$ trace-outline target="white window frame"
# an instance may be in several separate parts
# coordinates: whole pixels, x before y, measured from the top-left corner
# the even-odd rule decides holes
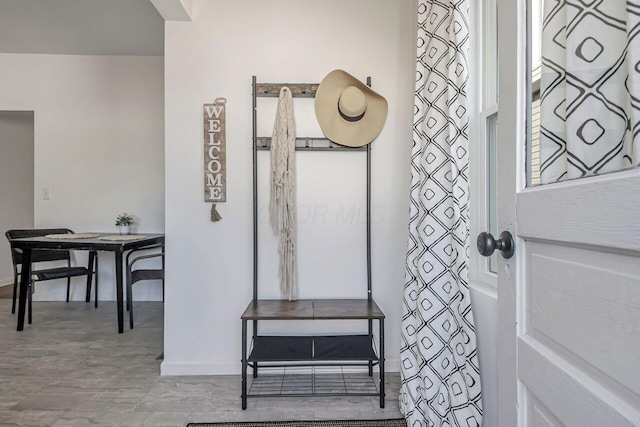
[[[496,36],[497,30],[496,9],[497,5],[495,0],[475,0],[470,2],[471,9],[472,35],[472,42],[470,47],[471,67],[473,71],[470,77],[470,200],[470,286],[493,296],[497,296],[497,274],[490,271],[489,258],[481,256],[476,249],[476,235],[490,229],[490,207],[488,187],[490,182],[489,145],[486,140],[488,119],[498,112],[497,91],[497,45],[493,49],[487,42]],[[498,230],[492,230],[495,234]]]
[[[531,47],[529,54],[528,64],[531,72],[530,81],[531,86],[530,101],[527,112],[527,117],[529,121],[527,128],[526,169],[526,179],[527,187],[537,186],[541,184],[540,170],[540,124],[540,107],[539,103],[540,99],[541,79],[541,51],[543,16],[543,0],[528,0],[527,5],[530,16],[528,19],[528,42]],[[537,126],[534,126],[534,100],[538,101],[537,116]],[[537,156],[536,160],[533,159],[534,144],[536,144]]]

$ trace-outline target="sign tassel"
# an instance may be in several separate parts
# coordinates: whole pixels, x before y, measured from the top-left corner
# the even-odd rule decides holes
[[[212,204],[211,213],[211,221],[213,222],[217,222],[221,220],[222,218],[216,208],[216,204],[214,203]]]

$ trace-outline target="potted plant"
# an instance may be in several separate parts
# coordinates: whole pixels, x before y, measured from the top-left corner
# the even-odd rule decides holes
[[[131,230],[131,226],[134,222],[133,216],[125,212],[117,216],[115,223],[115,225],[119,227],[119,233],[124,235],[129,234]]]

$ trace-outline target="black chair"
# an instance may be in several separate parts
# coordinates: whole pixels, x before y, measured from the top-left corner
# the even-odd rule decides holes
[[[32,300],[33,284],[38,281],[43,281],[67,278],[67,286],[66,301],[69,302],[71,277],[87,276],[86,302],[90,302],[91,286],[95,272],[95,307],[98,308],[98,257],[96,251],[90,251],[88,267],[71,267],[70,250],[32,250],[32,263],[55,261],[67,261],[67,266],[43,269],[32,269],[32,276],[29,282],[28,305],[28,323],[32,323]],[[20,238],[37,237],[53,234],[73,234],[72,230],[66,229],[21,229],[17,230],[9,230],[5,234],[9,241]],[[17,269],[22,266],[22,253],[20,249],[11,249],[14,273],[12,313],[15,313],[18,281],[21,274]]]
[[[164,275],[165,261],[164,244],[159,244],[133,250],[128,253],[126,259],[126,275],[127,309],[129,311],[130,323],[130,327],[132,330],[134,326],[133,313],[132,285],[140,281],[149,280],[162,280],[162,294],[164,303],[165,287]],[[138,261],[145,259],[157,258],[162,257],[162,265],[161,269],[133,269],[134,264]],[[159,248],[160,252],[149,254],[136,256],[131,258],[132,255],[140,251],[145,251]]]

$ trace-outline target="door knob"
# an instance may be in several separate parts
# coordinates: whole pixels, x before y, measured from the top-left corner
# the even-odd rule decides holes
[[[487,257],[492,255],[495,250],[499,250],[504,258],[508,259],[512,257],[515,251],[515,242],[512,235],[509,231],[503,231],[497,240],[489,233],[485,232],[480,233],[477,238],[477,248],[480,254]]]

